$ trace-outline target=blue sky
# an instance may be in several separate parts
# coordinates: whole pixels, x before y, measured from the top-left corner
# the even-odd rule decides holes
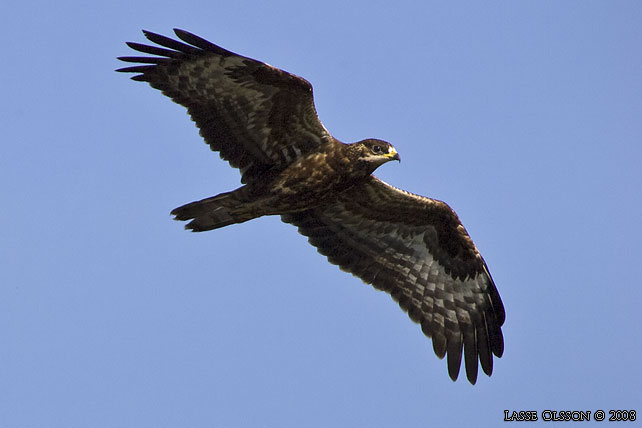
[[[642,6],[639,1],[577,1],[373,2],[103,2],[15,2],[3,8],[3,50],[1,114],[0,194],[4,207],[0,215],[0,426],[6,427],[338,427],[443,426],[447,425],[498,426],[505,410],[584,410],[635,409],[640,413],[642,273]],[[207,149],[184,110],[156,91],[112,70],[121,66],[115,57],[131,54],[124,41],[143,42],[142,28],[169,35],[173,27],[188,29],[224,47],[306,77],[314,86],[317,109],[326,127],[343,142],[375,136],[392,142],[404,161],[382,167],[376,174],[397,187],[447,201],[457,212],[488,263],[506,308],[505,351],[491,378],[481,375],[476,386],[449,380],[445,363],[434,356],[431,343],[389,297],[329,264],[290,226],[270,217],[203,234],[189,234],[168,215],[175,206],[238,187],[239,174]]]

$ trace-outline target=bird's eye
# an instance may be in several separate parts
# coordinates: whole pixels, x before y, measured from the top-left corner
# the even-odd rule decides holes
[[[377,154],[382,152],[382,150],[381,146],[376,145],[372,147],[372,151]]]

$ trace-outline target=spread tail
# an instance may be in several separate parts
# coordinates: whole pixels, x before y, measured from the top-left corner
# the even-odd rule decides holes
[[[179,220],[183,221],[192,220],[184,227],[195,232],[211,230],[238,223],[247,221],[255,217],[245,213],[241,213],[239,209],[243,207],[244,203],[238,200],[234,192],[228,192],[198,201],[192,202],[174,209],[171,214],[175,216],[175,220]]]

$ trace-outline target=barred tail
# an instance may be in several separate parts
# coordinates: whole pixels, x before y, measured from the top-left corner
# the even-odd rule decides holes
[[[238,209],[242,207],[243,203],[236,198],[234,192],[228,192],[198,201],[192,202],[174,209],[171,214],[175,216],[175,220],[179,220],[183,221],[192,220],[184,228],[197,232],[211,230],[227,226],[231,224],[239,223],[247,221],[255,217],[239,214]]]

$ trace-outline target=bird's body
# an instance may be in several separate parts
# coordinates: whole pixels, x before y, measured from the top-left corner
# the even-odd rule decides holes
[[[387,142],[371,139],[352,144],[345,144],[333,139],[321,146],[319,151],[296,158],[282,170],[267,171],[262,174],[261,180],[253,180],[236,190],[182,206],[172,211],[178,220],[192,220],[187,226],[190,230],[199,231],[209,230],[267,215],[282,215],[295,213],[334,202],[337,195],[344,192],[368,179],[376,166],[389,160],[399,158],[395,150]],[[370,150],[370,146],[382,147],[392,151],[389,158],[374,157],[374,162],[359,162],[358,158],[362,150]]]
[[[347,145],[332,137],[318,119],[314,105],[311,85],[304,79],[255,60],[235,54],[185,31],[174,30],[182,42],[145,31],[145,37],[163,47],[127,43],[133,49],[155,56],[147,57],[120,57],[124,61],[142,64],[118,70],[139,73],[132,79],[147,82],[187,108],[207,143],[234,167],[240,168],[243,187],[184,205],[172,211],[177,220],[190,220],[186,227],[194,231],[206,231],[268,215],[280,215],[283,221],[295,225],[328,260],[377,288],[388,292],[433,341],[434,352],[441,358],[447,355],[449,374],[453,380],[457,379],[463,351],[468,381],[476,383],[478,359],[486,375],[492,372],[492,354],[500,357],[503,352],[502,326],[505,317],[503,305],[484,261],[454,211],[443,202],[409,193],[386,184],[371,174],[381,165],[400,158],[395,149],[385,141],[368,139]]]

